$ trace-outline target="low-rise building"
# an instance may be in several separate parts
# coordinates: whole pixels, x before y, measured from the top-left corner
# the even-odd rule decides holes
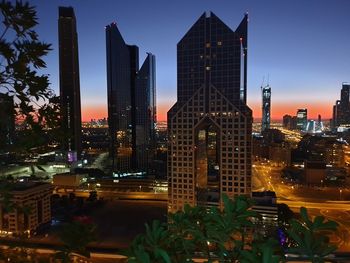
[[[275,192],[271,191],[265,191],[261,192],[252,192],[252,198],[255,203],[252,207],[252,210],[256,212],[260,215],[260,218],[254,218],[253,220],[254,224],[258,226],[258,231],[262,234],[268,236],[276,232],[278,224],[278,213],[277,198]]]
[[[51,221],[51,209],[50,198],[52,194],[52,186],[51,184],[35,182],[22,182],[20,183],[16,183],[9,185],[9,190],[6,194],[9,198],[9,206],[2,202],[0,204],[0,233],[3,235],[13,235],[32,234],[38,227]]]
[[[304,178],[305,184],[310,185],[318,185],[322,186],[326,178],[326,166],[325,162],[315,161],[306,161],[305,163],[304,174]]]
[[[76,174],[66,173],[63,173],[59,174],[53,175],[53,184],[55,188],[74,189],[75,189],[81,185],[82,183],[86,181],[87,174]]]

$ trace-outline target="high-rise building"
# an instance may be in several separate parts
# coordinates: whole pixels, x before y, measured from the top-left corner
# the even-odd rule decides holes
[[[296,114],[297,119],[296,128],[299,130],[305,130],[307,126],[307,109],[298,109],[297,112],[297,116]]]
[[[340,100],[337,100],[335,105],[333,107],[333,116],[332,125],[334,129],[340,126],[341,125],[350,125],[350,99],[349,101],[350,95],[350,83],[346,82],[344,82],[343,84],[342,82],[341,96]]]
[[[0,93],[0,134],[1,140],[0,145],[0,149],[4,149],[7,146],[12,145],[14,141],[15,121],[15,113],[14,102],[13,97],[8,95],[9,94]]]
[[[155,90],[155,56],[149,53],[139,71],[139,52],[137,46],[126,44],[116,24],[116,22],[106,26],[107,74],[108,104],[108,113],[109,131],[111,139],[110,155],[113,161],[113,170],[118,173],[139,170],[144,171],[148,169],[152,156],[154,146],[156,113]]]
[[[71,7],[59,7],[58,32],[59,30],[59,59],[60,93],[61,112],[62,122],[62,128],[67,137],[63,139],[62,145],[64,150],[70,152],[69,157],[77,154],[79,159],[81,152],[81,108],[80,89],[79,68],[78,47],[78,43],[76,27],[76,20],[73,8]],[[72,161],[77,158],[73,157]]]
[[[184,204],[209,206],[207,205],[221,205],[221,194],[226,194],[230,197],[241,194],[251,194],[251,148],[252,112],[246,103],[247,85],[247,37],[248,15],[244,17],[237,29],[233,31],[213,13],[209,12],[202,15],[183,37],[177,45],[177,78],[178,82],[177,93],[177,101],[168,112],[168,126],[169,146],[168,151],[169,211],[181,210]]]
[[[283,128],[290,129],[291,129],[292,116],[288,114],[287,114],[283,116]]]
[[[270,117],[271,105],[271,87],[268,85],[264,86],[266,87],[261,87],[262,95],[262,125],[261,130],[263,131],[270,128],[270,121],[271,115]]]
[[[153,159],[155,151],[156,133],[155,129],[156,127],[156,93],[155,86],[156,88],[155,77],[155,56],[149,52],[144,62],[137,74],[135,94],[135,144],[136,166],[140,169],[149,169]]]

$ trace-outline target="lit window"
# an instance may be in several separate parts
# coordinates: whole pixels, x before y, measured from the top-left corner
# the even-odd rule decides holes
[[[217,44],[218,46],[222,46],[222,42],[220,41],[218,41]]]
[[[207,66],[206,69],[208,72],[210,70],[210,66]]]
[[[210,48],[210,43],[206,43],[206,47],[209,48]]]

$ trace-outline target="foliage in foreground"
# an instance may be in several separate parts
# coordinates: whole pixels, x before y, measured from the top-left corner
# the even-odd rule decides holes
[[[56,258],[61,260],[63,263],[67,262],[72,262],[72,258],[76,255],[88,258],[90,257],[90,253],[87,249],[87,245],[91,242],[96,241],[95,232],[95,225],[88,220],[82,219],[77,219],[70,223],[65,225],[63,229],[59,233],[59,239],[63,242],[64,246],[61,251],[56,254]]]
[[[20,1],[6,1],[4,0],[0,2],[0,17],[2,26],[0,32],[0,93],[5,94],[13,98],[14,106],[14,111],[6,112],[6,116],[16,115],[18,121],[21,122],[24,130],[18,140],[15,146],[19,149],[24,148],[28,149],[35,146],[45,143],[45,133],[42,128],[57,128],[59,125],[59,107],[58,98],[49,86],[49,80],[48,75],[41,74],[37,71],[47,68],[44,58],[51,49],[51,45],[41,41],[34,27],[38,24],[38,19],[35,7],[26,2]],[[0,140],[0,149],[6,149],[6,147],[14,147],[14,145],[8,145],[4,140]]]
[[[324,231],[336,232],[337,224],[332,221],[325,221],[325,217],[319,216],[311,220],[305,208],[300,209],[301,221],[295,219],[291,220],[287,232],[288,245],[281,245],[280,241],[272,237],[264,237],[251,220],[260,216],[251,210],[252,201],[244,196],[235,197],[234,201],[223,195],[224,208],[222,212],[216,207],[209,208],[184,206],[184,211],[177,212],[169,215],[169,223],[165,225],[156,220],[150,225],[146,224],[146,232],[136,237],[126,254],[130,263],[173,263],[194,262],[193,258],[204,258],[208,263],[217,262],[272,263],[285,261],[285,253],[293,253],[312,262],[324,262],[325,258],[337,248],[330,244],[329,240]]]

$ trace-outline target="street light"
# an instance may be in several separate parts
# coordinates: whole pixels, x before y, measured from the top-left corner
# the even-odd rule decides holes
[[[339,189],[339,199],[341,200],[342,189]]]

